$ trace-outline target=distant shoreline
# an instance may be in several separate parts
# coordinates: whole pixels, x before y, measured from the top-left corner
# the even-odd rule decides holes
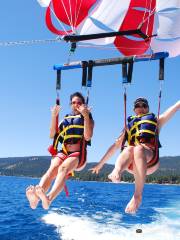
[[[32,178],[39,178],[46,172],[49,167],[50,161],[50,156],[35,156],[37,157],[29,156],[31,157],[11,158],[0,158],[0,175],[3,176],[29,177]],[[146,183],[149,184],[178,185],[180,184],[180,156],[175,157],[166,157],[160,158],[160,168],[156,172],[151,175],[147,176]],[[87,181],[108,182],[108,174],[113,171],[114,165],[112,164],[105,164],[98,175],[90,173],[89,169],[93,168],[97,163],[95,162],[89,162],[86,166],[82,171],[75,173],[75,177],[71,180],[76,181],[74,180]],[[122,182],[130,183],[134,182],[134,176],[124,171],[121,178]]]
[[[117,184],[109,181],[95,181],[91,180],[93,181],[84,180],[70,179],[66,181],[75,181],[80,182],[78,181],[85,182],[95,182],[104,183]],[[169,185],[176,186],[180,186],[180,184],[174,183],[156,183],[146,182],[145,185]],[[23,178],[36,179],[40,179],[40,177],[23,176],[14,176],[0,175],[0,177],[12,177]],[[134,182],[128,182],[122,181],[118,184],[134,184]]]

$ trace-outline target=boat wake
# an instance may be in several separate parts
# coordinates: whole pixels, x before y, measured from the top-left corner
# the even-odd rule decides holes
[[[158,240],[162,239],[167,240],[176,240],[180,239],[180,223],[178,220],[180,216],[180,211],[177,213],[177,204],[174,205],[167,208],[156,208],[156,213],[152,222],[147,224],[136,224],[130,225],[124,224],[120,217],[123,217],[119,214],[111,212],[111,221],[108,215],[108,222],[104,221],[104,212],[98,212],[96,216],[90,217],[84,215],[80,216],[67,213],[63,213],[59,212],[59,209],[54,209],[47,214],[43,216],[42,220],[47,224],[51,224],[56,226],[59,236],[61,240],[111,240],[130,240],[134,239],[153,240]],[[137,233],[136,229],[142,229],[143,232]],[[102,217],[103,221],[99,221]],[[121,221],[121,225],[119,221]]]

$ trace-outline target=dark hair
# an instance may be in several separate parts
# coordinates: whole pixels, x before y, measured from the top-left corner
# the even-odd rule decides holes
[[[72,102],[72,99],[75,97],[79,97],[82,101],[83,105],[85,103],[85,99],[83,95],[79,92],[76,92],[70,95],[70,102]]]
[[[134,102],[134,107],[139,103],[144,103],[146,105],[147,105],[148,109],[149,107],[149,105],[147,99],[142,97],[137,98]]]

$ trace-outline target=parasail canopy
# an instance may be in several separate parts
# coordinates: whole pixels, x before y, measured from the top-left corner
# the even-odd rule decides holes
[[[103,46],[104,45],[113,44],[124,56],[137,55],[141,55],[149,51],[154,52],[160,52],[164,51],[169,52],[170,57],[174,57],[180,55],[180,0],[109,0],[38,0],[42,7],[47,7],[46,14],[46,23],[49,30],[55,34],[69,40],[74,36],[81,36],[72,41],[83,41],[83,36],[86,36],[84,43]],[[95,34],[105,34],[103,37]]]

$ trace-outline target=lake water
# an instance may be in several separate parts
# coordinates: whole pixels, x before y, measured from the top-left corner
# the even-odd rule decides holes
[[[119,184],[95,182],[86,182],[68,181],[67,185],[71,196],[66,197],[64,192],[55,200],[48,211],[43,210],[40,204],[36,210],[32,210],[29,206],[25,194],[26,187],[30,184],[37,184],[39,180],[37,179],[13,177],[8,177],[0,176],[0,240],[29,240],[33,239],[40,240],[54,240],[58,239],[63,240],[133,240],[139,239],[148,240],[180,240],[180,186],[168,185],[156,185],[146,184],[144,191],[143,202],[139,210],[136,215],[125,214],[124,210],[133,193],[134,188],[134,184]],[[142,229],[142,233],[136,233],[136,229]]]

